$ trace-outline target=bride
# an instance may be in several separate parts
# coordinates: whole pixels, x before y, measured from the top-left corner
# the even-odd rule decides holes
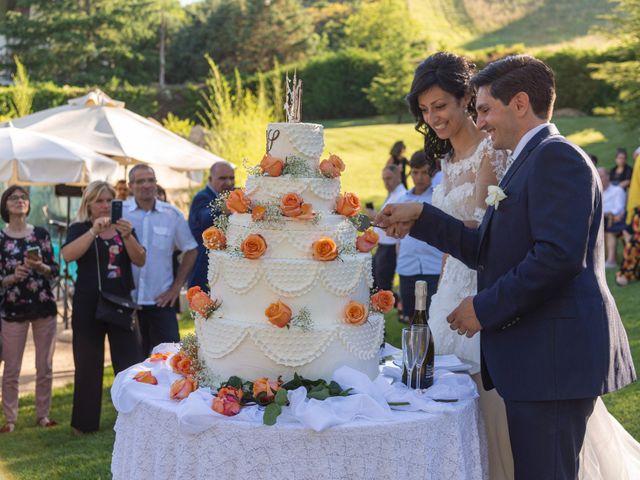
[[[416,129],[425,136],[425,155],[435,171],[436,161],[440,160],[444,180],[434,190],[433,205],[464,222],[468,227],[476,228],[484,216],[488,186],[498,184],[509,166],[508,152],[494,150],[490,138],[474,124],[474,98],[469,84],[475,66],[462,57],[450,53],[440,52],[429,57],[417,68],[407,100],[417,122]],[[472,362],[475,366],[471,372],[480,393],[480,405],[487,437],[489,478],[495,480],[514,479],[513,464],[504,403],[495,390],[485,391],[479,374],[480,354],[479,334],[469,339],[452,331],[446,319],[465,297],[475,295],[477,288],[476,272],[468,268],[455,258],[445,255],[438,290],[432,299],[429,315],[429,323],[433,333],[437,354],[455,354],[461,359]],[[598,399],[588,424],[580,460],[580,479],[587,480],[631,479],[640,472],[640,446],[607,411],[602,400]]]

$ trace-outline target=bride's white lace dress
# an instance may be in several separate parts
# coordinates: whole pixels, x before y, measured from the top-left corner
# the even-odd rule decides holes
[[[437,293],[433,296],[429,312],[429,323],[432,330],[437,354],[456,354],[459,358],[473,362],[477,366],[472,373],[480,392],[480,407],[483,415],[489,449],[489,476],[490,480],[514,479],[513,464],[504,404],[495,390],[487,392],[482,387],[478,372],[480,361],[480,335],[469,338],[459,335],[450,329],[446,318],[465,297],[475,295],[477,288],[476,272],[468,268],[455,258],[448,256],[444,264]],[[433,205],[454,217],[472,225],[481,221],[486,207],[485,201],[488,185],[497,185],[507,169],[508,161],[506,152],[494,150],[490,141],[487,137],[479,143],[473,154],[466,158],[453,161],[447,156],[442,161],[443,181],[435,189],[433,195]],[[608,412],[602,400],[598,399],[588,425],[580,460],[580,480],[625,480],[640,479],[640,446]]]

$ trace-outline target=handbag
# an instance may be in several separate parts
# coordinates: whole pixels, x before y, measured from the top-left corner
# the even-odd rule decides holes
[[[126,330],[133,331],[135,327],[135,323],[140,306],[129,298],[102,291],[101,282],[101,273],[98,248],[96,239],[94,243],[96,255],[97,267],[99,296],[96,311],[96,320],[113,325]]]

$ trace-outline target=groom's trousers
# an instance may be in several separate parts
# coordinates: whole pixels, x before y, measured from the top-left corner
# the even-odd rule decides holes
[[[544,401],[505,401],[511,443],[514,462],[515,480],[577,480],[579,466],[578,457],[583,444],[587,421],[593,410],[596,398],[589,399]]]

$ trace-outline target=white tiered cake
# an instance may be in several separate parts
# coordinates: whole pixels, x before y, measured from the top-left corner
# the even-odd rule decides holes
[[[200,350],[199,355],[214,376],[224,378],[234,375],[249,380],[264,377],[290,379],[295,372],[307,378],[330,378],[335,369],[346,364],[374,378],[378,372],[378,350],[383,338],[384,315],[370,310],[371,254],[356,251],[357,230],[347,216],[336,213],[336,203],[340,195],[340,177],[328,178],[320,173],[319,162],[324,146],[323,126],[314,124],[296,123],[271,123],[267,132],[267,152],[269,158],[282,159],[284,165],[297,166],[274,176],[263,174],[250,175],[243,193],[251,203],[245,213],[235,213],[230,216],[226,234],[226,249],[210,250],[208,277],[212,299],[221,302],[220,308],[207,319],[196,315],[196,328]],[[304,220],[282,216],[275,221],[268,219],[254,220],[252,214],[259,205],[272,213],[287,194],[295,194],[313,208],[317,218]],[[284,329],[269,321],[265,311],[270,305],[279,302],[289,307],[293,318],[304,312],[305,322],[290,322]],[[240,245],[248,236],[258,234],[266,244],[266,251],[256,259],[246,258]],[[314,242],[324,238],[333,240],[339,253],[337,258],[327,261],[318,260],[313,254]],[[349,323],[345,319],[345,308],[354,302],[366,308],[366,321]]]

